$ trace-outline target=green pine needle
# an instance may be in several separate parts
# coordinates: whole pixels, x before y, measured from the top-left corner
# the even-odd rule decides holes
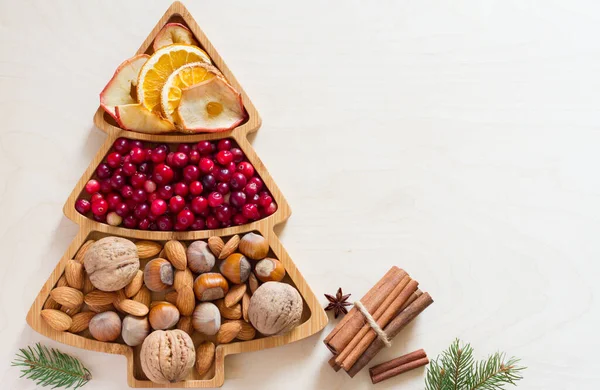
[[[509,384],[515,385],[518,380],[522,379],[521,372],[525,367],[516,365],[520,360],[513,358],[507,359],[504,353],[495,353],[486,360],[475,362],[473,356],[473,350],[470,344],[460,346],[460,342],[457,338],[447,350],[442,352],[435,360],[431,361],[427,372],[425,384],[426,390],[499,390],[504,389],[504,385]]]
[[[48,348],[37,343],[34,348],[20,349],[11,365],[14,366],[20,366],[22,374],[21,376],[36,381],[36,384],[45,387],[51,385],[53,389],[61,387],[77,389],[83,386],[91,379],[91,375],[88,369],[76,358],[52,348]]]

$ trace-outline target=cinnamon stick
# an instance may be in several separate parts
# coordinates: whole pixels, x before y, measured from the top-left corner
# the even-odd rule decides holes
[[[420,349],[404,355],[399,357],[377,365],[370,368],[369,371],[371,377],[375,376],[394,368],[405,364],[409,362],[428,357],[423,349]]]
[[[365,323],[365,318],[356,308],[352,308],[345,317],[324,340],[327,347],[336,355],[342,351],[350,342],[359,331]],[[370,313],[375,312],[385,299],[398,284],[407,273],[394,265],[386,274],[361,300],[362,304]]]
[[[417,280],[410,280],[406,286],[384,311],[376,322],[381,328],[386,327],[390,322],[394,318],[400,313],[400,309],[407,301],[413,293],[417,290],[418,284]],[[343,361],[336,359],[336,362],[347,371],[353,366],[362,354],[366,351],[369,346],[377,337],[376,332],[367,324],[365,331],[361,334],[360,331],[356,338],[360,336],[359,340],[354,347]]]
[[[427,292],[419,297],[389,323],[384,329],[389,339],[393,338],[420,313],[433,303],[433,300]],[[368,364],[379,351],[385,347],[384,343],[379,339],[375,339],[358,359],[356,362],[347,372],[350,377],[354,377],[358,372]]]
[[[406,372],[429,364],[429,360],[425,355],[425,357],[410,361],[403,364],[395,367],[383,372],[376,374],[371,373],[371,379],[373,384],[375,384]]]

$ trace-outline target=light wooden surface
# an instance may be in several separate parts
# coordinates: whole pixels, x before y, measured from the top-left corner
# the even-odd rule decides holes
[[[320,301],[339,287],[359,298],[394,263],[408,270],[436,300],[400,337],[393,347],[374,358],[373,365],[422,347],[433,358],[457,336],[472,342],[479,357],[500,349],[521,357],[528,368],[519,389],[568,390],[594,389],[600,381],[597,336],[600,320],[599,256],[600,187],[597,178],[600,113],[598,103],[600,56],[600,3],[580,0],[532,1],[323,1],[283,2],[270,0],[221,2],[206,0],[185,3],[259,110],[264,122],[251,143],[292,207],[293,215],[277,235]],[[62,215],[62,205],[107,136],[91,124],[100,91],[118,64],[140,45],[171,2],[167,1],[0,1],[0,147],[0,233],[2,248],[0,275],[0,377],[3,389],[38,390],[32,382],[18,379],[18,372],[8,364],[17,348],[40,341],[83,358],[95,377],[88,390],[127,389],[126,358],[65,346],[33,331],[23,320],[38,292],[80,228]],[[226,357],[226,389],[262,390],[289,389],[373,389],[366,371],[351,379],[331,371],[326,363],[329,354],[320,341],[336,322],[333,317],[323,333],[286,346]],[[417,370],[376,385],[377,389],[423,389],[423,371]]]

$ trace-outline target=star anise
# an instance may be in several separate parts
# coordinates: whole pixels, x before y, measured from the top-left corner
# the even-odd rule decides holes
[[[351,306],[351,303],[347,302],[347,301],[351,294],[343,295],[341,287],[337,290],[335,297],[328,294],[324,294],[327,299],[330,303],[328,305],[325,309],[326,311],[333,310],[334,312],[334,318],[338,319],[337,318],[339,314],[347,314],[348,312],[345,306]]]

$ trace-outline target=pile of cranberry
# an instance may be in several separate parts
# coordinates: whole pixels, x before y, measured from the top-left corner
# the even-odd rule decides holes
[[[277,210],[277,206],[264,184],[234,140],[203,141],[192,144],[146,144],[140,141],[118,138],[104,160],[97,168],[94,177],[88,181],[75,206],[77,211],[98,221],[115,226],[145,230],[177,231],[211,229],[240,225],[269,216]]]

